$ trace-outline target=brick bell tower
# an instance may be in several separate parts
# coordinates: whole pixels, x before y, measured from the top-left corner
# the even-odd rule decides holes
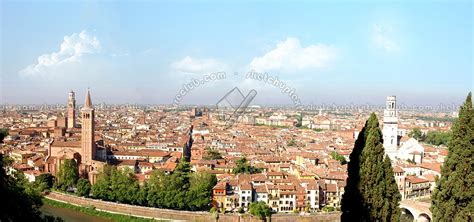
[[[89,163],[95,159],[96,152],[96,148],[94,138],[94,110],[92,106],[89,89],[86,95],[85,104],[82,110],[82,127],[81,138],[82,156],[82,160],[87,163]]]

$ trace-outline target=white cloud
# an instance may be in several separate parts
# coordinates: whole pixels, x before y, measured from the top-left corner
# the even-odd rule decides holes
[[[210,58],[202,58],[204,59],[189,57],[191,56],[186,56],[186,57],[179,61],[175,62],[171,64],[171,67],[175,70],[185,73],[200,74],[212,72],[224,71],[226,67],[226,65],[214,59]]]
[[[47,75],[49,71],[58,67],[58,66],[70,63],[76,63],[80,61],[81,57],[85,54],[91,54],[99,52],[101,47],[100,43],[96,36],[89,35],[84,29],[80,34],[75,33],[69,36],[64,36],[64,40],[61,44],[59,51],[48,54],[44,54],[38,57],[38,62],[34,64],[29,65],[25,68],[19,71],[19,75],[23,77],[43,76]]]
[[[373,39],[377,47],[378,47],[382,49],[387,52],[395,52],[400,50],[399,45],[394,41],[393,36],[393,30],[391,26],[377,24],[373,24]]]
[[[276,48],[268,52],[264,55],[253,59],[250,64],[250,68],[257,71],[278,70],[286,70],[290,71],[292,70],[315,69],[327,67],[337,56],[337,48],[329,45],[321,44],[310,45],[306,47],[302,46],[297,38],[287,38],[286,40],[277,44]]]

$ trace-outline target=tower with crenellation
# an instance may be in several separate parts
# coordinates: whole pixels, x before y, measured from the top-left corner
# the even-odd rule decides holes
[[[385,154],[389,156],[392,161],[397,156],[398,143],[398,115],[396,105],[396,96],[388,96],[387,99],[383,117],[383,145],[385,150]]]
[[[71,90],[69,93],[68,101],[67,106],[67,128],[74,128],[76,124],[75,119],[75,112],[76,104],[75,95],[74,91]]]

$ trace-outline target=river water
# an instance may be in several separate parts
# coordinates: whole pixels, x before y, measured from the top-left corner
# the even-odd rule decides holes
[[[94,216],[89,215],[81,212],[70,209],[57,207],[49,205],[45,203],[40,209],[41,212],[45,215],[49,215],[57,217],[61,217],[64,221],[69,222],[111,222],[113,221],[105,218]]]

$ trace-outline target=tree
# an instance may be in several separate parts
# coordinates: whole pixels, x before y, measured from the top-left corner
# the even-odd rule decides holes
[[[295,126],[298,127],[302,127],[303,114],[302,113],[298,115],[296,115],[297,122]]]
[[[189,185],[190,164],[183,158],[182,158],[173,172],[170,176],[168,184],[165,188],[165,195],[164,203],[165,207],[173,209],[187,209],[187,193],[189,189]]]
[[[98,176],[95,184],[93,185],[91,190],[93,198],[105,200],[112,200],[110,195],[111,191],[110,187],[111,179],[110,175],[113,168],[113,167],[106,165],[103,169],[103,170]]]
[[[92,187],[92,197],[104,200],[112,201],[116,201],[121,203],[132,204],[137,204],[137,194],[140,193],[140,187],[134,173],[130,168],[120,169],[114,166],[107,166],[99,175],[96,182]]]
[[[170,174],[166,174],[161,171],[153,171],[147,183],[142,186],[139,185],[132,171],[127,168],[123,170],[118,169],[114,166],[107,166],[99,175],[96,182],[92,187],[92,197],[110,201],[117,201],[123,203],[134,204],[162,208],[184,210],[208,210],[210,205],[212,189],[217,182],[215,175],[203,172],[201,173],[191,173],[191,168],[189,163],[182,158],[175,170]]]
[[[432,204],[431,209],[434,221],[472,221],[474,218],[474,203],[473,199],[474,195],[474,112],[472,102],[472,95],[469,93],[464,104],[460,107],[459,116],[452,128],[452,139],[448,146],[448,154],[441,169],[441,176],[436,182],[437,186],[432,195]]]
[[[249,213],[257,217],[258,217],[263,220],[267,217],[271,216],[272,211],[270,207],[264,202],[262,201],[258,201],[260,202],[252,202],[249,207]]]
[[[287,146],[296,146],[297,145],[295,140],[293,139],[292,139],[288,141]]]
[[[75,186],[77,181],[79,178],[78,170],[77,165],[74,159],[67,159],[60,165],[59,170],[57,176],[57,184],[55,184],[56,188],[57,188],[63,191],[66,191],[71,188]]]
[[[438,146],[441,145],[448,145],[451,139],[451,132],[446,132],[430,131],[430,133],[429,131],[424,139],[424,142],[434,145]]]
[[[3,211],[0,214],[0,221],[40,221],[41,219],[39,209],[42,205],[40,193],[35,190],[31,184],[29,184],[22,173],[16,173],[15,176],[7,175],[5,167],[9,167],[10,161],[0,153],[0,195],[2,200],[0,202],[0,209]]]
[[[190,185],[190,167],[189,162],[185,161],[185,159],[181,159],[179,163],[173,173],[169,175],[167,175],[160,171],[153,172],[148,182],[148,190],[147,201],[150,206],[163,208],[180,209],[189,209],[188,197],[188,193]]]
[[[218,209],[216,207],[212,207],[209,212],[210,212],[212,216],[216,219],[218,219]]]
[[[233,173],[236,174],[242,173],[245,174],[251,174],[260,173],[261,171],[261,169],[250,165],[245,157],[241,157],[236,163],[236,167],[233,169]]]
[[[385,181],[383,182],[385,186],[384,190],[386,195],[384,201],[385,201],[382,210],[382,221],[399,221],[401,211],[399,207],[399,203],[401,199],[401,196],[398,189],[390,159],[387,155],[384,160],[383,166],[385,175]]]
[[[36,178],[35,183],[40,186],[45,186],[45,189],[50,189],[52,188],[54,183],[54,179],[55,179],[53,175],[49,173],[43,173]]]
[[[188,198],[188,208],[191,210],[208,210],[211,204],[212,188],[217,184],[217,179],[215,175],[207,172],[198,172],[191,175],[190,183],[190,187],[188,193],[187,192]]]
[[[331,157],[335,160],[339,161],[341,164],[342,165],[346,164],[347,163],[346,158],[342,155],[336,152],[337,151],[332,151],[331,153]]]
[[[222,159],[222,157],[220,153],[217,150],[213,150],[208,147],[206,149],[206,154],[203,159],[207,160]]]
[[[341,221],[349,221],[353,218],[360,218],[362,211],[362,200],[361,191],[359,187],[360,180],[360,176],[359,172],[361,163],[360,162],[362,151],[365,145],[368,133],[368,131],[374,126],[369,125],[369,121],[366,121],[365,126],[363,127],[356,140],[353,150],[350,155],[350,160],[348,164],[348,176],[344,194],[343,194],[341,202],[341,208],[342,212]]]
[[[115,168],[114,166],[111,170],[110,179],[110,197],[112,201],[117,201],[121,203],[125,203],[129,204],[134,202],[135,196],[137,192],[138,194],[139,189],[139,185],[134,175],[134,172],[130,168],[120,169]]]
[[[167,183],[168,181],[168,176],[166,175],[161,171],[154,171],[151,175],[147,185],[148,185],[148,190],[147,199],[148,205],[153,207],[164,208],[164,201],[165,195],[164,191]]]
[[[83,196],[88,197],[90,193],[92,187],[89,181],[90,180],[88,180],[84,178],[80,178],[77,183],[77,188],[76,192],[78,196]]]
[[[415,128],[407,135],[410,137],[414,138],[418,140],[422,138],[423,135],[420,129],[419,128]]]
[[[148,190],[148,185],[146,182],[144,185],[140,187],[138,193],[136,194],[135,201],[134,200],[135,204],[137,204],[143,206],[147,206],[148,204],[147,200]]]
[[[3,143],[3,139],[8,135],[8,129],[4,128],[2,129],[0,129],[0,144]]]
[[[330,206],[326,206],[321,209],[325,212],[332,212],[336,210],[334,207]]]
[[[353,151],[350,157],[350,161],[348,166],[349,176],[345,191],[347,192],[343,195],[342,208],[343,214],[341,218],[344,221],[398,221],[400,213],[398,205],[401,198],[395,180],[389,157],[384,157],[384,150],[382,140],[382,135],[376,115],[372,113],[356,141]]]

